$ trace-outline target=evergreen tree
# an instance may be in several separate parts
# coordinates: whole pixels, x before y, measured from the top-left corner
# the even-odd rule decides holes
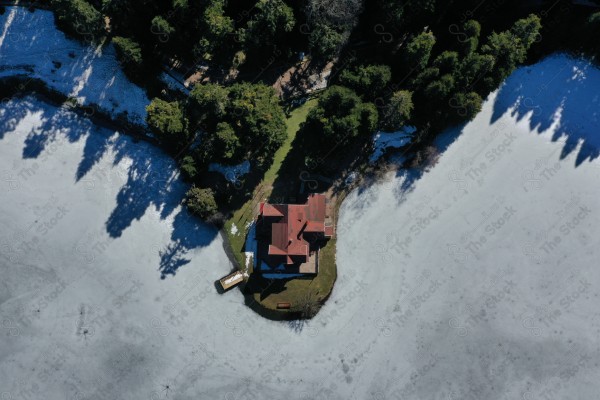
[[[171,147],[175,147],[186,139],[187,119],[184,115],[182,108],[178,102],[168,102],[158,98],[154,98],[146,108],[147,112],[147,122],[149,127],[161,142]]]

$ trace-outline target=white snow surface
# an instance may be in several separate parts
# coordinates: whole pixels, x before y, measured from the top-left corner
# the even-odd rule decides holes
[[[387,148],[400,148],[410,143],[416,130],[415,126],[405,126],[395,132],[387,132],[379,131],[373,135],[373,152],[369,159],[371,164],[377,161],[385,152]]]
[[[244,247],[245,251],[245,260],[244,271],[246,274],[252,261],[253,267],[256,268],[257,264],[257,246],[258,246],[256,238],[256,227],[255,222],[251,222],[248,231]]]
[[[162,72],[160,76],[161,81],[163,81],[170,89],[179,91],[185,94],[189,94],[189,88],[185,87],[183,83],[179,81],[174,77],[173,78],[172,74],[167,74],[166,72]]]
[[[326,72],[311,75],[308,80],[309,82],[309,88],[307,88],[306,93],[310,93],[319,90],[324,89],[328,86],[329,80],[331,76],[331,69],[324,71]]]
[[[230,277],[226,279],[225,279],[224,283],[227,284],[228,284],[241,278],[244,275],[239,271]]]
[[[468,125],[448,132],[437,142],[443,152],[437,165],[420,177],[404,171],[384,182],[352,192],[343,203],[338,225],[338,280],[329,301],[311,322],[269,322],[249,309],[237,289],[219,296],[213,283],[232,269],[216,231],[191,219],[179,205],[186,188],[177,177],[175,164],[157,149],[94,126],[79,116],[29,97],[0,102],[0,249],[0,388],[7,398],[81,399],[214,398],[237,399],[544,399],[549,392],[556,398],[595,398],[598,388],[600,315],[597,311],[600,280],[598,267],[600,227],[598,140],[600,72],[587,63],[558,55],[516,72],[484,103],[482,112]]]
[[[233,183],[238,182],[239,178],[244,175],[250,172],[250,166],[251,168],[250,161],[246,160],[241,163],[237,165],[230,166],[217,163],[213,163],[209,164],[208,170],[221,173],[225,178],[227,180]]]
[[[50,87],[78,100],[82,105],[96,105],[105,111],[115,114],[127,112],[130,121],[145,125],[146,107],[150,101],[143,90],[129,81],[123,73],[115,56],[114,46],[110,44],[101,48],[91,47],[65,37],[63,33],[55,28],[53,15],[50,11],[38,10],[32,13],[25,7],[7,7],[5,13],[0,16],[0,77],[5,76],[22,75],[43,80]]]

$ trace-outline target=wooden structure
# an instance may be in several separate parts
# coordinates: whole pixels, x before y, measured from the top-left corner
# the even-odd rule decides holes
[[[244,280],[244,276],[241,271],[236,271],[220,279],[220,283],[224,291],[226,291],[232,288],[240,283]]]

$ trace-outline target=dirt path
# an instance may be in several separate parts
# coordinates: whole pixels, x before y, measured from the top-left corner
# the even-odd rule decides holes
[[[277,80],[273,85],[279,96],[283,98],[289,98],[307,94],[323,88],[327,85],[334,63],[332,62],[327,63],[322,69],[315,71],[311,65],[311,61],[307,59],[298,65],[293,66],[286,70]]]

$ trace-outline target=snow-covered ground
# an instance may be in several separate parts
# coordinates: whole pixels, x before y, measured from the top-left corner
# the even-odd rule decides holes
[[[441,156],[437,165],[420,177],[404,172],[384,182],[352,193],[343,204],[337,230],[339,277],[330,300],[313,320],[306,323],[278,323],[261,318],[247,307],[237,289],[219,296],[213,283],[232,270],[219,235],[212,229],[195,222],[178,205],[186,188],[177,177],[175,164],[153,147],[96,127],[67,110],[46,105],[32,97],[0,102],[0,284],[0,394],[8,399],[198,399],[488,399],[595,398],[598,388],[600,315],[597,311],[600,277],[597,265],[600,233],[598,135],[600,72],[584,62],[557,56],[515,73],[498,92],[491,95],[473,122],[440,138]]]
[[[104,110],[115,114],[125,112],[132,122],[144,124],[146,112],[145,107],[150,103],[143,90],[129,82],[121,70],[112,44],[101,48],[94,48],[66,38],[64,34],[55,28],[53,15],[50,11],[40,10],[29,12],[26,7],[7,7],[5,13],[0,16],[0,77],[18,75],[22,75],[43,80],[52,88],[74,98],[84,105],[96,105]]]
[[[162,73],[161,73],[159,78],[160,78],[162,82],[166,84],[171,90],[174,90],[179,91],[185,94],[188,94],[190,90],[183,84],[183,79],[180,81],[173,76],[174,72],[169,73],[171,74],[164,72]]]
[[[373,152],[369,159],[370,163],[376,162],[385,152],[387,148],[399,148],[405,146],[410,143],[413,138],[416,128],[413,126],[405,126],[395,132],[386,132],[380,131],[375,133],[372,140],[373,146]]]
[[[208,170],[221,173],[227,181],[234,183],[238,183],[240,177],[250,172],[250,166],[251,168],[250,161],[246,160],[241,163],[237,165],[230,166],[217,163],[213,163],[209,164]]]
[[[324,72],[311,75],[308,79],[308,87],[305,92],[309,93],[326,88],[329,82],[331,75],[331,69],[329,69]]]

